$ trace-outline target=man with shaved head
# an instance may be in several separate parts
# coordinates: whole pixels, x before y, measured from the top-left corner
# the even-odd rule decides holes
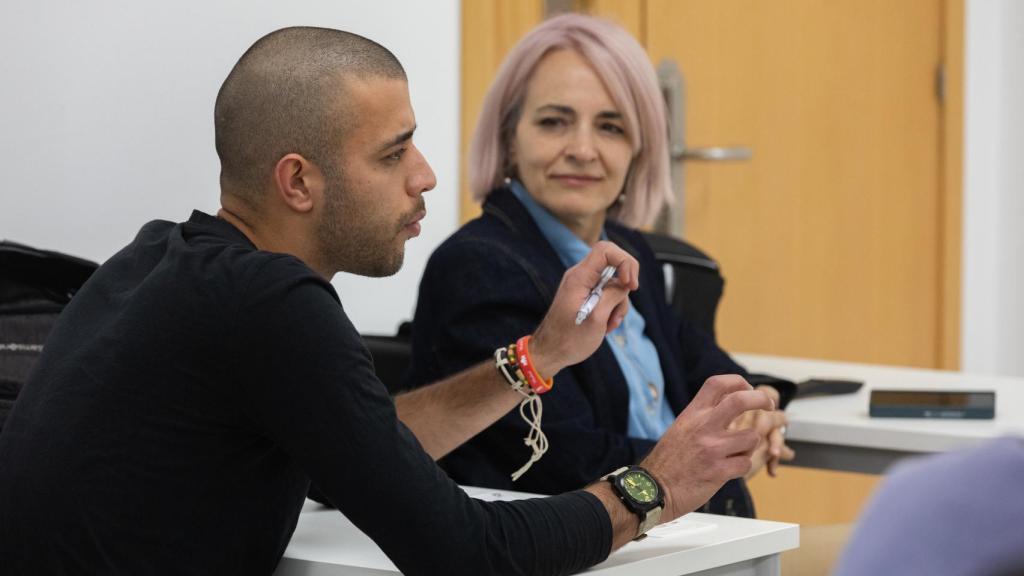
[[[357,136],[370,145],[380,145],[381,156],[393,155],[396,165],[410,142],[415,127],[408,101],[404,68],[390,51],[361,36],[335,30],[305,27],[285,29],[258,40],[240,59],[220,89],[215,107],[216,148],[221,161],[222,204],[227,215],[261,220],[268,177],[282,158],[292,154],[286,169],[317,167],[323,187],[323,216],[310,231],[326,278],[338,270],[375,277],[393,275],[401,266],[405,239],[397,240],[394,235],[404,227],[414,224],[426,213],[420,193],[434,187],[434,176],[418,151],[413,152],[418,166],[409,185],[420,189],[410,193],[414,201],[395,214],[382,195],[358,197],[348,192],[357,189],[356,178],[371,175],[360,166],[342,166],[346,138]],[[403,104],[409,113],[391,140],[378,141],[383,135],[375,125],[358,121],[371,111],[359,108],[362,103],[380,108],[385,115]],[[382,228],[380,220],[394,222],[396,229]],[[388,95],[397,102],[382,102]],[[375,92],[383,85],[389,90]],[[349,149],[358,144],[347,142]]]
[[[390,51],[356,34],[317,28],[287,28],[261,38],[242,56],[224,83],[215,106],[216,147],[221,160],[221,208],[215,216],[195,211],[186,223],[153,221],[96,272],[62,314],[0,437],[0,572],[7,574],[271,574],[286,548],[311,480],[407,574],[562,574],[587,568],[659,521],[669,521],[706,501],[727,479],[745,474],[758,439],[753,431],[728,431],[729,423],[747,409],[771,409],[771,400],[737,376],[713,377],[635,472],[649,479],[650,506],[641,514],[611,481],[559,496],[511,503],[473,501],[433,462],[492,423],[560,370],[586,358],[624,317],[638,273],[636,261],[614,245],[601,242],[585,260],[567,272],[544,322],[514,356],[504,347],[495,352],[500,361],[516,360],[516,376],[501,362],[489,361],[444,381],[392,399],[375,376],[372,361],[329,281],[339,271],[383,277],[400,269],[406,241],[418,235],[434,174],[412,140],[416,126],[403,69]],[[577,310],[608,265],[618,270],[590,318],[574,326]],[[535,378],[524,388],[523,371]]]

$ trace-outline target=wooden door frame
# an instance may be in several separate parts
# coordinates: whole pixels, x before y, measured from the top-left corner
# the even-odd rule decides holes
[[[963,158],[964,22],[964,0],[944,0],[941,50],[944,64],[944,96],[941,121],[940,182],[940,216],[939,228],[941,236],[939,277],[940,296],[938,352],[939,368],[956,370],[960,368],[961,336],[961,292]]]
[[[464,223],[480,214],[480,208],[472,199],[468,185],[468,154],[469,146],[486,91],[506,54],[524,34],[544,18],[545,5],[543,0],[466,0],[461,3],[461,30],[460,143],[459,166],[460,181],[459,188],[459,223]]]

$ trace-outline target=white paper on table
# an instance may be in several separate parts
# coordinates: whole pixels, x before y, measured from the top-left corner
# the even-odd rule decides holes
[[[649,538],[659,539],[674,538],[685,536],[690,536],[694,534],[714,530],[717,526],[717,524],[688,519],[686,515],[671,521],[657,526],[647,532]]]

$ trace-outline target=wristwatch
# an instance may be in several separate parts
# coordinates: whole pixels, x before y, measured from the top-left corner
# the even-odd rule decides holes
[[[622,467],[601,478],[610,482],[617,496],[629,510],[637,515],[640,521],[637,535],[633,540],[639,540],[646,537],[646,532],[658,524],[665,505],[663,491],[653,476],[642,467],[633,465]]]

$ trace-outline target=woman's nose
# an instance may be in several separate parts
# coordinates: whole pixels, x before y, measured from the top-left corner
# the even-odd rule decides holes
[[[566,156],[571,160],[582,163],[587,163],[593,161],[597,156],[593,140],[593,136],[588,129],[580,129],[573,132],[570,140],[567,144],[565,151]]]

